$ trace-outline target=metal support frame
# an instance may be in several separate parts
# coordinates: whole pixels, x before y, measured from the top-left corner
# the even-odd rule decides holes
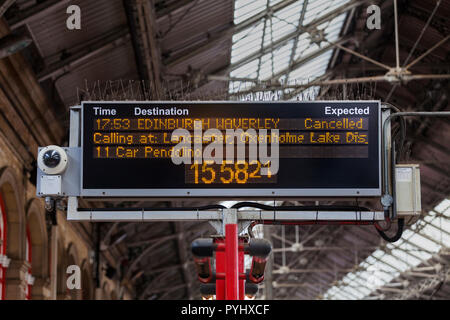
[[[50,286],[50,300],[57,300],[57,291],[58,259],[58,225],[53,224],[51,228],[50,249]]]
[[[210,283],[213,273],[208,259],[208,277],[200,274],[205,272],[199,272],[199,277],[200,281],[214,288],[214,293],[211,291],[201,293],[207,296],[216,295],[216,300],[244,300],[246,294],[253,295],[254,291],[245,291],[252,286],[250,283],[246,284],[246,281],[250,281],[255,285],[263,281],[265,265],[272,246],[267,242],[250,242],[246,236],[239,236],[238,227],[238,211],[234,208],[229,209],[223,209],[222,222],[222,227],[217,230],[222,233],[217,236],[213,236],[213,241],[203,245],[199,243],[206,239],[198,239],[195,245],[192,246],[194,255],[208,258],[213,257],[213,251],[215,251],[215,284]],[[252,266],[248,275],[245,272],[245,253],[253,257],[252,262]],[[196,262],[199,270],[203,268],[204,261],[197,259]],[[203,246],[203,250],[199,249]],[[263,252],[269,250],[269,252]]]
[[[17,14],[10,22],[10,29],[14,30],[24,25],[37,20],[48,15],[56,10],[65,6],[71,1],[69,0],[49,0],[40,3],[25,10],[24,10],[23,14]]]
[[[161,94],[162,87],[161,82],[161,57],[156,39],[157,29],[155,25],[156,18],[155,9],[153,3],[149,1],[136,1],[137,17],[138,25],[140,33],[140,39],[142,42],[144,55],[143,56],[148,78],[151,84],[152,93],[154,97],[159,98]]]
[[[1,5],[0,8],[0,16],[1,18],[4,14],[9,8],[9,7],[13,5],[16,0],[4,0]]]
[[[353,222],[372,223],[385,220],[384,212],[378,211],[327,211],[311,210],[307,211],[297,210],[288,211],[275,209],[271,210],[248,210],[233,208],[229,208],[210,210],[185,210],[181,208],[170,210],[157,210],[142,208],[124,209],[120,211],[109,209],[93,209],[79,208],[78,202],[79,198],[70,196],[67,202],[67,219],[71,221],[86,221],[101,222],[112,221],[116,222],[125,221],[143,222],[148,221],[208,221],[214,226],[221,237],[215,241],[222,243],[225,247],[225,251],[216,253],[216,274],[225,275],[220,279],[216,277],[216,299],[243,300],[245,295],[245,279],[241,277],[244,272],[244,252],[239,250],[241,239],[238,235],[253,221],[269,221],[274,224],[286,222],[293,223],[302,221],[308,223]],[[73,107],[71,111],[71,127],[69,143],[69,147],[80,147],[80,107]]]
[[[223,251],[217,251],[216,254],[216,274],[223,273],[225,273],[226,268],[225,263],[225,252]],[[216,278],[216,300],[224,300],[225,298],[225,279],[222,279]],[[218,244],[224,244],[225,240],[222,238],[218,238],[213,241]]]
[[[112,211],[93,209],[78,209],[78,199],[75,197],[68,197],[67,219],[73,221],[85,221],[87,220],[95,222],[120,221],[133,221],[137,222],[154,221],[209,221],[216,222],[225,221],[218,229],[217,224],[212,224],[220,234],[225,234],[224,225],[231,224],[228,222],[229,216],[223,213],[230,209],[206,210],[153,210],[147,210],[143,209],[123,211]],[[254,210],[241,210],[231,209],[236,212],[237,222],[244,223],[250,221],[313,221],[317,222],[324,221],[338,221],[372,222],[384,220],[384,212],[380,211],[300,211]],[[242,231],[244,225],[239,226],[240,231]]]
[[[239,235],[253,221],[276,223],[295,223],[299,222],[312,223],[329,223],[338,222],[372,223],[385,220],[384,212],[378,211],[327,211],[311,210],[307,211],[297,210],[287,211],[277,208],[265,210],[249,210],[233,208],[227,209],[203,210],[199,209],[187,210],[180,208],[165,210],[138,208],[125,209],[118,211],[111,209],[79,208],[79,197],[69,196],[67,206],[67,220],[72,221],[86,221],[101,222],[112,221],[116,222],[125,221],[143,222],[148,221],[209,221],[215,228],[220,236],[215,242],[221,242],[225,247],[225,251],[216,253],[216,274],[223,277],[216,277],[216,299],[243,300],[245,295],[245,280],[242,276],[244,272],[244,253],[239,248],[241,239]],[[81,142],[80,122],[81,118],[80,107],[75,107],[70,110],[71,115],[70,120],[71,126],[69,141],[69,148],[79,147]]]
[[[356,1],[357,0],[344,4],[330,12],[318,18],[303,26],[297,30],[287,34],[269,45],[261,48],[262,49],[248,56],[243,58],[227,67],[224,71],[231,71],[236,69],[257,58],[261,57],[265,54],[272,51],[288,42],[296,37],[298,37],[304,33],[315,28],[323,23],[332,19],[340,15],[369,1],[370,0]],[[222,74],[222,70],[216,73],[217,74]]]
[[[208,76],[209,80],[238,81],[256,82],[256,86],[250,89],[232,94],[232,96],[239,96],[254,92],[263,91],[268,89],[279,90],[294,88],[296,93],[299,91],[303,90],[315,85],[320,77],[319,83],[324,82],[323,75],[306,84],[297,84],[281,83],[278,81],[281,76],[289,74],[292,71],[320,56],[320,55],[341,45],[354,40],[352,37],[345,36],[338,39],[334,43],[329,43],[325,46],[321,47],[305,56],[301,56],[295,60],[290,61],[289,66],[272,75],[272,76],[269,80],[263,81],[257,79],[243,79],[226,77]],[[291,93],[288,97],[288,99],[295,95]],[[330,75],[327,71],[326,75]]]
[[[49,59],[50,63],[48,63],[46,68],[37,75],[39,83],[51,78],[56,79],[67,73],[71,72],[78,67],[89,62],[94,58],[98,58],[103,54],[111,51],[119,47],[127,44],[131,38],[128,30],[126,26],[121,26],[116,28],[110,32],[90,41],[82,46],[78,46],[74,48],[69,49],[70,56],[66,59],[60,60],[61,53],[59,52]]]
[[[245,254],[243,250],[239,250],[238,253],[238,275],[240,274],[244,274],[245,272]],[[244,300],[245,298],[245,284],[246,280],[239,277],[239,281],[238,285],[239,289],[239,297],[238,295],[239,300]]]

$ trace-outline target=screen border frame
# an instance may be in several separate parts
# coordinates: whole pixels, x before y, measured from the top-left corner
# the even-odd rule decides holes
[[[81,101],[81,134],[80,138],[81,146],[80,196],[84,197],[109,198],[191,198],[201,197],[210,198],[299,198],[306,197],[310,198],[319,197],[379,197],[382,193],[382,146],[381,131],[382,123],[381,100],[330,100],[308,101],[195,101],[159,101]],[[110,104],[157,103],[184,104],[188,103],[195,104],[212,104],[216,103],[227,104],[231,104],[262,103],[267,104],[278,103],[297,103],[305,103],[360,103],[369,102],[378,104],[378,188],[269,188],[265,189],[247,188],[232,188],[210,189],[206,188],[158,189],[94,189],[84,188],[83,180],[84,164],[84,104]]]

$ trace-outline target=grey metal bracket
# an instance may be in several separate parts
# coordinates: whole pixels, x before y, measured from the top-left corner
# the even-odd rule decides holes
[[[67,218],[70,221],[89,221],[96,222],[119,221],[149,222],[156,221],[209,221],[219,234],[224,234],[224,225],[232,223],[238,223],[240,233],[253,221],[318,221],[344,221],[367,222],[384,221],[384,212],[380,211],[288,211],[266,210],[247,210],[229,209],[207,210],[191,210],[149,211],[145,210],[129,211],[101,211],[93,209],[85,210],[78,209],[78,199],[75,197],[68,197]]]

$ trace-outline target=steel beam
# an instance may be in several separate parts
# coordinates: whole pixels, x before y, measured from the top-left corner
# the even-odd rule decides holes
[[[1,5],[0,8],[0,19],[4,14],[4,13],[8,10],[11,5],[13,5],[16,0],[3,0]]]
[[[163,288],[158,288],[157,283],[162,281],[163,280],[168,277],[168,273],[169,274],[174,270],[171,268],[167,268],[167,270],[166,270],[153,279],[151,281],[145,288],[139,296],[138,299],[142,300],[145,296],[154,293],[167,290],[167,288],[161,287]]]
[[[285,248],[284,251],[291,252],[313,251],[350,251],[354,250],[361,251],[373,251],[379,248],[380,247],[375,246],[359,247],[332,247],[326,246],[328,247],[303,247],[297,251],[290,247]],[[280,252],[284,250],[281,248],[276,248],[278,249],[273,249],[273,252]]]
[[[272,300],[274,299],[273,280],[273,270],[274,254],[272,253],[269,257],[267,262],[265,274],[264,289],[265,300]],[[273,226],[264,226],[264,238],[272,243],[271,239],[271,235],[273,232]]]
[[[145,270],[144,274],[153,274],[167,271],[168,270],[183,268],[184,267],[184,263],[183,265],[179,264],[175,264],[175,265],[159,267],[158,268],[150,269]],[[185,264],[188,265],[193,265],[194,263],[193,261],[189,261]],[[163,265],[162,263],[161,265]]]
[[[409,290],[404,290],[401,294],[393,297],[393,299],[408,300],[413,298],[422,296],[427,290],[430,290],[436,288],[441,282],[445,282],[446,281],[442,279],[447,279],[450,274],[449,270],[446,274],[441,277],[437,276],[433,278],[427,278],[421,281],[414,286],[409,288],[407,289]]]
[[[135,210],[113,211],[89,209],[78,210],[78,205],[75,198],[69,196],[68,215],[68,220],[77,221],[89,220],[94,221],[198,221],[222,220],[222,210],[190,210],[157,211]],[[384,221],[384,212],[380,211],[347,211],[343,212],[335,211],[282,211],[246,210],[238,211],[238,220],[257,221],[320,221],[350,221],[361,222]]]
[[[327,45],[311,53],[306,56],[302,56],[298,59],[292,62],[289,67],[281,71],[274,75],[274,78],[278,78],[284,74],[288,72],[291,72],[306,63],[310,61],[324,53],[329,50],[334,49],[336,45],[341,45],[353,39],[349,37],[343,37],[334,42]]]
[[[171,287],[163,287],[151,290],[146,293],[148,295],[155,293],[165,292],[164,293],[164,295],[160,297],[163,298],[166,294],[179,289],[183,288],[188,284],[181,284]]]
[[[49,13],[69,4],[71,0],[47,0],[26,10],[25,9],[23,14],[19,14],[10,21],[10,27],[12,31],[28,23],[41,18],[48,16]]]
[[[177,0],[179,1],[172,2],[172,4],[166,7],[160,8],[155,8],[156,15],[157,19],[161,19],[163,17],[167,15],[173,14],[176,11],[184,7],[188,4],[192,3],[192,0]],[[160,3],[165,4],[164,0]]]
[[[171,67],[184,61],[190,57],[194,56],[227,40],[231,40],[231,36],[235,33],[237,33],[257,23],[262,19],[267,16],[269,12],[274,13],[294,3],[299,0],[286,0],[274,5],[242,22],[236,25],[231,26],[208,38],[208,40],[202,44],[194,48],[190,48],[176,55],[177,56],[170,57],[164,60],[164,65]]]
[[[294,42],[290,57],[287,70],[285,73],[286,78],[288,79],[288,76],[291,70],[292,70],[291,65],[293,64],[298,45],[299,37],[296,37],[294,41]],[[303,24],[304,19],[308,5],[308,0],[305,0],[303,3],[301,12],[298,23],[297,31],[300,31]]]
[[[153,252],[153,250],[157,248],[166,241],[165,239],[161,239],[145,249],[136,259],[134,259],[132,263],[128,269],[124,277],[130,279],[133,271],[138,264],[144,257]]]
[[[337,234],[343,230],[343,229],[342,225],[331,232],[327,234],[327,238],[325,241],[325,245],[327,245],[334,237]],[[308,258],[309,262],[306,267],[312,267],[314,264],[319,258],[320,254],[322,254],[322,252],[315,252],[309,259]],[[290,262],[288,266],[291,267],[301,259],[301,257],[300,257]],[[303,282],[305,278],[306,274],[303,274],[298,281]]]
[[[177,242],[178,256],[182,270],[182,274],[184,279],[184,281],[187,285],[186,290],[187,288],[187,295],[190,300],[194,300],[194,293],[192,288],[192,284],[193,280],[190,273],[188,269],[189,265],[188,264],[189,261],[187,256],[188,248],[186,241],[186,237],[183,236],[186,234],[183,224],[178,222],[174,222],[174,227],[177,234]]]
[[[354,268],[346,268],[342,269],[289,269],[289,274],[298,273],[296,274],[309,273],[331,273],[335,272],[340,273],[344,273],[355,272]],[[272,272],[275,274],[282,274],[285,272],[282,270],[277,269]]]
[[[130,39],[130,35],[126,26],[123,26],[106,35],[102,35],[101,39],[95,39],[76,51],[76,52],[72,54],[66,59],[53,63],[37,75],[39,83],[51,78],[54,78],[71,71],[78,66],[87,62],[92,58],[104,53],[110,51],[119,46],[126,44]]]
[[[274,42],[270,45],[262,48],[258,51],[232,64],[223,71],[217,74],[221,74],[227,71],[231,71],[236,69],[244,65],[249,62],[261,57],[267,53],[283,45],[292,39],[299,36],[304,33],[310,30],[315,28],[321,24],[334,18],[346,12],[367,2],[369,0],[358,1],[354,0],[335,9],[327,14],[322,16],[299,29],[286,35]]]
[[[289,66],[273,75],[270,79],[264,81],[264,82],[274,83],[278,83],[278,79],[285,74],[289,73],[314,59],[323,54],[329,50],[334,49],[336,45],[340,45],[348,42],[352,38],[347,37],[336,40],[338,41],[331,43],[317,50],[312,52],[308,55],[299,57],[298,59],[289,64]],[[248,90],[253,92],[256,91],[267,90],[267,87],[264,88],[260,85]],[[299,89],[305,87],[307,88],[309,84],[303,85],[293,85],[297,90],[293,91],[298,93],[298,88]],[[281,89],[289,88],[291,86],[288,84],[284,85],[282,84],[278,84],[278,88]],[[287,96],[288,98],[292,97],[292,93]],[[239,94],[245,94],[243,92]]]
[[[155,24],[156,20],[155,10],[153,5],[154,4],[147,0],[135,0],[139,30],[143,46],[143,54],[147,72],[148,79],[149,79],[152,91],[152,95],[158,100],[162,92],[161,77],[161,59],[160,50],[156,40],[156,33],[157,33]]]
[[[201,45],[195,48],[189,48],[176,55],[168,57],[169,58],[164,59],[163,63],[168,69],[187,60],[201,53],[202,52],[219,45],[225,41],[231,40],[231,37],[233,33],[231,29],[227,31],[223,31],[218,34],[214,36],[209,37],[208,40]]]
[[[299,0],[284,0],[272,6],[270,6],[261,12],[236,25],[233,29],[234,33],[237,33],[245,29],[258,23],[261,19],[265,18],[270,14],[274,14],[292,4],[298,1]]]
[[[176,234],[164,235],[166,236],[161,236],[146,240],[139,241],[128,243],[125,245],[128,247],[140,247],[144,245],[148,245],[153,243],[155,242],[166,241],[170,241],[180,237],[180,234],[174,233]]]

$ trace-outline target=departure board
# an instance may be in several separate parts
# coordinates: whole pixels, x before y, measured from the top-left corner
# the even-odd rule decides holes
[[[82,107],[82,196],[130,197],[269,197],[380,196],[380,103],[376,101],[267,102],[176,102],[170,101],[102,102],[83,102]]]

